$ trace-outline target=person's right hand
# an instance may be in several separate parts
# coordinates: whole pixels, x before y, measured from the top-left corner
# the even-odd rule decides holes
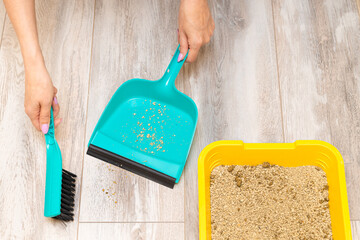
[[[26,113],[32,122],[32,123],[37,130],[41,131],[45,134],[48,132],[50,119],[50,115],[51,105],[53,108],[54,122],[55,128],[61,123],[62,119],[56,119],[60,109],[58,102],[56,97],[57,89],[54,87],[48,72],[43,62],[36,62],[28,66],[25,67],[25,100],[24,104]]]
[[[196,59],[200,49],[203,45],[209,42],[214,31],[215,27],[214,21],[211,15],[207,0],[181,0],[179,11],[178,24],[179,24],[178,35],[178,41],[180,45],[180,53],[178,58],[178,62],[182,60],[186,55],[188,51],[188,56],[185,62],[194,62]]]

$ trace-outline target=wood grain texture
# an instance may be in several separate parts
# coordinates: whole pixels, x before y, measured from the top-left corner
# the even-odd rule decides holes
[[[360,240],[360,221],[352,221],[351,224],[352,232],[352,236],[353,240]]]
[[[358,53],[360,49],[360,33],[359,18],[354,1],[278,1],[274,1],[274,11],[279,67],[279,73],[284,115],[285,140],[289,142],[299,139],[316,139],[328,141],[336,146],[343,155],[345,162],[355,162],[360,154],[358,144],[360,140],[360,59]]]
[[[353,163],[358,167],[360,152],[360,59],[359,55],[360,47],[360,32],[359,17],[355,1],[346,0],[338,1],[292,1],[274,0],[274,18],[276,37],[280,85],[282,100],[285,137],[285,142],[291,142],[297,139],[314,139],[323,140],[331,143],[339,149],[346,163]],[[360,191],[353,188],[348,188],[350,197],[354,199],[350,203],[350,214],[352,219],[360,219],[359,197]],[[358,177],[359,172],[348,170],[348,185],[353,186],[359,183],[350,182]]]
[[[197,162],[199,154],[204,147],[214,141],[226,139],[242,140],[246,142],[283,142],[282,130],[281,113],[276,64],[276,57],[271,6],[270,1],[210,1],[211,9],[214,17],[216,28],[213,38],[208,46],[202,49],[199,57],[196,63],[185,66],[179,80],[179,88],[195,100],[199,111],[199,118],[196,135],[186,167],[185,174],[185,226],[186,240],[198,239],[198,199],[197,176]]]
[[[360,180],[360,165],[358,162],[354,162],[356,163],[345,164],[345,170],[347,187],[348,201],[350,210],[350,214],[351,220],[358,221],[360,220],[359,216],[360,196],[360,190],[359,186]]]
[[[113,0],[109,1],[96,1],[94,36],[91,77],[89,97],[86,137],[87,143],[104,108],[117,88],[125,81],[132,78],[158,79],[162,76],[176,49],[177,9],[177,4],[167,1],[134,1],[128,0],[124,1]],[[172,189],[167,188],[146,179],[109,165],[95,158],[86,155],[84,165],[80,221],[103,221],[132,222],[157,221],[180,222],[184,221],[184,183],[183,179]]]
[[[5,9],[3,1],[0,1],[0,47],[1,49],[1,45],[2,37],[3,29],[5,21],[6,9]]]
[[[65,225],[62,222],[43,217],[46,159],[44,138],[42,134],[34,129],[24,112],[24,74],[23,63],[17,39],[9,20],[6,21],[0,55],[0,154],[1,158],[0,167],[1,182],[0,187],[0,235],[2,239],[75,239],[77,231],[77,221]],[[85,130],[84,126],[89,75],[94,1],[36,1],[39,35],[40,40],[48,70],[58,91],[58,98],[61,108],[60,115],[65,121],[56,129],[56,137],[62,151],[63,163],[64,168],[80,176],[81,174]],[[78,215],[78,200],[79,194],[76,194],[75,217],[76,220]],[[81,190],[77,183],[77,193]]]
[[[79,230],[79,235],[78,239],[81,240],[95,239],[100,240],[146,240],[169,240],[167,239],[176,240],[184,240],[184,223],[80,223]]]

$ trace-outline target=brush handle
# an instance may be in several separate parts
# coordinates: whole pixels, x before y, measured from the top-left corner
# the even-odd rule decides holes
[[[53,217],[61,214],[61,203],[62,165],[62,161],[61,152],[55,138],[54,123],[53,113],[53,109],[51,107],[50,121],[48,133],[45,135],[47,163],[46,164],[46,174],[45,197],[44,216],[49,217]]]
[[[51,106],[50,116],[50,120],[48,132],[45,135],[45,140],[46,144],[53,144],[55,140],[54,124],[53,113],[53,109]]]
[[[178,74],[186,59],[188,54],[188,51],[186,54],[183,59],[179,63],[178,61],[178,57],[180,53],[180,46],[179,44],[169,65],[168,66],[163,76],[160,80],[161,83],[168,87],[168,86],[174,88],[175,88],[175,80],[178,75]]]

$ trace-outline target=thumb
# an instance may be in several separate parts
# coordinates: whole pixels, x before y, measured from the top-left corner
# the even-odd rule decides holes
[[[40,113],[40,117],[39,119],[40,123],[40,127],[43,133],[45,134],[47,133],[49,128],[50,116],[51,104],[44,104],[42,105],[41,106]]]
[[[178,57],[178,62],[182,61],[186,55],[188,50],[188,40],[186,34],[182,31],[180,31],[179,34],[180,53]]]

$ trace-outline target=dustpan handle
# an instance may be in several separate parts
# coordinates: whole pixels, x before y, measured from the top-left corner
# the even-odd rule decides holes
[[[175,87],[175,80],[185,61],[187,57],[188,53],[186,55],[179,63],[178,60],[177,60],[180,53],[180,46],[179,44],[174,55],[163,76],[160,81],[166,86]]]

